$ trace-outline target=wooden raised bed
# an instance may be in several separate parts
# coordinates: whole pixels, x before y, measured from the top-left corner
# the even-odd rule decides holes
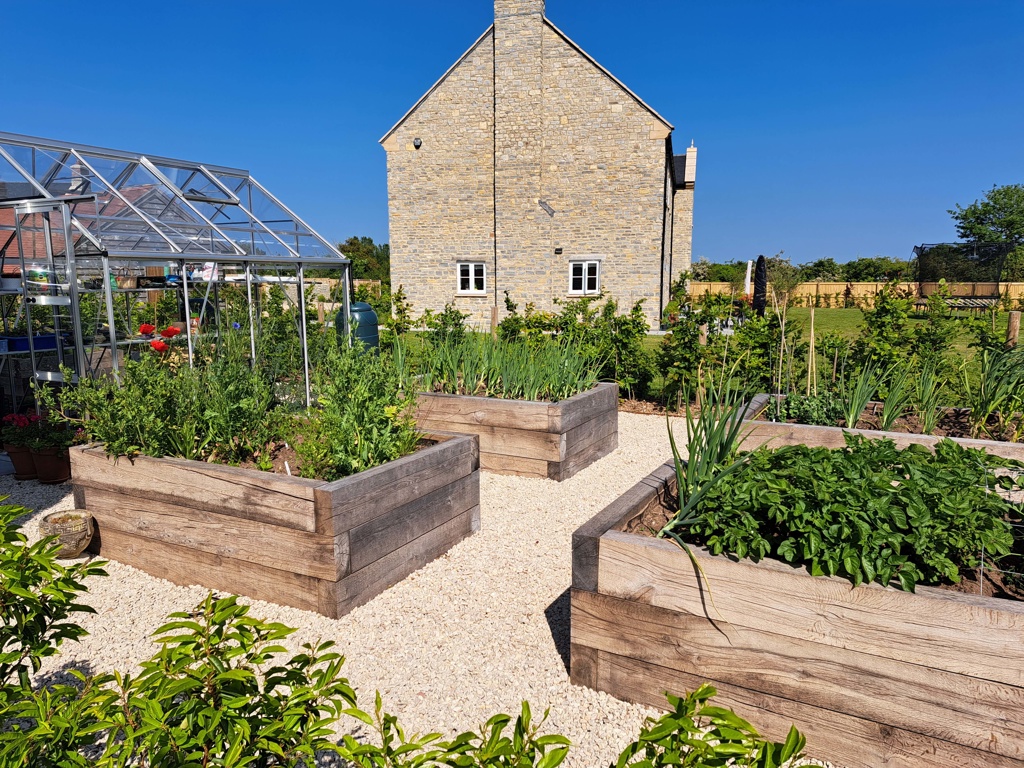
[[[496,473],[564,480],[615,449],[618,436],[618,388],[616,383],[602,383],[589,390],[557,403],[426,393],[418,393],[416,416],[418,428],[425,431],[442,430],[479,435],[480,440],[480,461],[482,469]]]
[[[807,734],[810,755],[852,768],[890,766],[959,768],[1024,766],[1024,604],[921,587],[914,594],[873,584],[854,588],[846,579],[818,577],[775,561],[736,561],[693,548],[710,583],[710,597],[684,552],[668,541],[622,532],[630,520],[675,494],[674,468],[668,462],[576,531],[573,537],[573,585],[571,599],[571,681],[632,701],[665,709],[664,691],[681,693],[709,680],[720,690],[719,703],[733,708],[771,738],[783,739],[791,722]]]
[[[329,483],[254,470],[172,458],[109,459],[101,446],[83,446],[70,450],[76,507],[87,509],[95,516],[97,532],[93,547],[99,554],[181,585],[194,584],[321,613],[334,619],[365,602],[440,555],[479,528],[479,447],[474,436],[429,434],[437,443],[396,461]]]

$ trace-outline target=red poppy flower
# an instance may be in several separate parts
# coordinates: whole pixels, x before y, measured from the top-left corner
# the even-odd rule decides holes
[[[179,328],[173,326],[169,326],[160,332],[160,335],[166,339],[170,339],[176,336],[181,332]]]
[[[160,339],[157,339],[150,342],[150,346],[156,351],[160,353],[164,353],[169,349],[169,345]]]
[[[155,325],[144,323],[139,326],[139,333],[144,335],[148,335],[154,333],[156,329]]]

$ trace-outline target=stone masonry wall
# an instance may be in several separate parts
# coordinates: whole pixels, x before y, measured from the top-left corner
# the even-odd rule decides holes
[[[496,304],[504,316],[503,293],[506,289],[521,307],[528,301],[547,311],[569,297],[570,259],[600,259],[602,286],[626,310],[641,297],[650,323],[657,328],[660,318],[663,249],[672,239],[672,224],[679,228],[679,213],[672,215],[672,194],[666,202],[666,140],[669,128],[543,20],[543,0],[496,0],[495,26],[383,142],[387,155],[393,285],[403,285],[416,314],[453,302],[478,325],[486,325]],[[483,261],[487,266],[487,294],[481,297],[457,295],[456,261]],[[555,211],[552,217],[538,203],[542,200]],[[419,151],[412,147],[416,136],[423,140]]]
[[[387,154],[389,229],[393,288],[402,286],[417,316],[428,308],[437,310],[454,300],[462,311],[471,312],[474,323],[489,321],[494,298],[492,277],[494,255],[493,162],[493,42],[489,33],[471,50],[383,143]],[[487,296],[457,296],[456,263],[463,260],[484,262],[487,266]],[[417,137],[423,142],[417,151],[413,142]]]
[[[694,189],[692,187],[685,189],[678,189],[675,195],[672,258],[673,279],[677,279],[681,273],[690,270],[692,263],[692,240],[694,197]]]

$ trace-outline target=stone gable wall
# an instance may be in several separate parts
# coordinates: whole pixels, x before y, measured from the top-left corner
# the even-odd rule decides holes
[[[494,257],[493,160],[493,43],[488,33],[384,142],[387,158],[389,221],[392,281],[393,288],[403,287],[416,315],[429,308],[441,309],[445,303],[457,300],[460,309],[488,319],[494,300],[493,290],[483,297],[456,297],[456,263],[462,260],[486,262],[489,290]],[[417,150],[412,142],[420,137],[422,146]]]
[[[601,285],[626,310],[641,297],[651,326],[659,324],[662,286],[668,265],[661,255],[674,240],[679,243],[679,213],[673,216],[671,187],[666,178],[666,140],[670,129],[562,37],[535,10],[538,0],[500,0],[494,29],[386,140],[393,284],[403,284],[415,314],[453,302],[478,325],[488,324],[495,304],[504,316],[503,293],[506,289],[520,306],[533,301],[539,309],[556,310],[555,299],[569,299],[569,262],[576,257],[601,260]],[[456,261],[481,260],[487,265],[487,296],[457,296]],[[411,144],[417,135],[424,142],[418,151]],[[541,199],[555,211],[553,217],[542,209]],[[682,261],[677,257],[672,270],[678,274]]]

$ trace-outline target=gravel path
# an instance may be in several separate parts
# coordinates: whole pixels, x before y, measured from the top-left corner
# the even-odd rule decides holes
[[[345,669],[364,709],[372,709],[374,689],[381,691],[386,709],[396,714],[408,733],[438,731],[450,735],[479,726],[499,710],[515,715],[526,698],[537,716],[550,707],[547,730],[565,734],[574,743],[565,766],[595,768],[613,763],[620,750],[634,739],[645,717],[655,712],[570,683],[567,675],[572,531],[671,456],[664,418],[620,413],[618,450],[564,482],[482,474],[482,530],[394,587],[339,620],[259,601],[250,601],[254,615],[299,628],[289,639],[291,648],[316,639],[333,639],[347,659]],[[69,666],[94,672],[131,669],[156,650],[148,635],[172,612],[191,608],[207,594],[202,587],[180,587],[112,561],[106,578],[93,578],[86,601],[98,611],[80,622],[91,634],[80,642],[65,644],[59,656],[46,662],[41,674],[53,676]],[[25,528],[30,535],[37,533],[36,519],[46,512],[74,507],[69,485],[50,487],[0,476],[0,494],[37,511]]]

